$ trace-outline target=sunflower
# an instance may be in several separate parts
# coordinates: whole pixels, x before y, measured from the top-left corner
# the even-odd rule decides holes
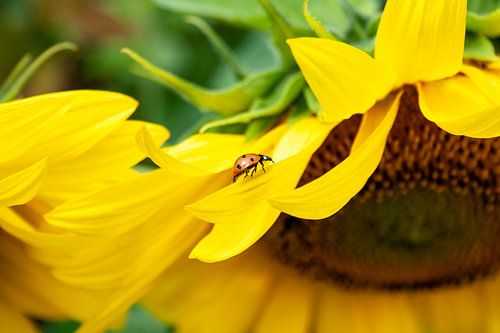
[[[303,38],[288,40],[294,56],[323,110],[319,117],[307,116],[279,125],[256,140],[246,141],[243,135],[207,133],[194,135],[177,145],[160,149],[146,128],[136,136],[139,146],[161,169],[62,204],[45,216],[50,225],[72,233],[109,238],[88,248],[88,259],[71,252],[65,261],[54,262],[54,274],[60,280],[81,288],[115,291],[114,301],[83,324],[79,332],[101,331],[150,290],[144,302],[154,312],[183,331],[280,331],[289,326],[298,331],[386,331],[390,329],[408,331],[459,332],[498,330],[499,196],[499,80],[498,63],[464,64],[462,59],[465,30],[466,1],[387,1],[376,39],[375,59],[349,45],[326,39]],[[252,152],[268,154],[277,162],[266,171],[231,184],[232,165],[238,156]],[[191,250],[189,256],[209,263],[230,259],[223,263],[212,264],[184,261],[183,256]],[[476,304],[473,310],[464,303]]]
[[[81,91],[51,93],[0,104],[0,299],[0,332],[36,332],[35,327],[27,317],[49,320],[69,317],[84,320],[109,301],[109,293],[98,291],[89,291],[67,285],[54,278],[46,261],[53,255],[59,255],[82,244],[82,237],[66,233],[47,224],[43,218],[44,214],[59,204],[77,196],[100,189],[114,182],[135,177],[130,168],[144,157],[133,145],[135,134],[141,127],[146,126],[153,131],[156,142],[160,142],[166,138],[166,132],[162,127],[138,121],[126,121],[137,105],[136,100],[121,94],[103,91]],[[88,236],[85,241],[93,243]]]

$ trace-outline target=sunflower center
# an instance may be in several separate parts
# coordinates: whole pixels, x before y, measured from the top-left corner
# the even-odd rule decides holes
[[[434,287],[446,284],[464,282],[496,272],[500,266],[500,211],[499,207],[500,185],[500,139],[481,140],[448,134],[424,118],[419,111],[416,91],[411,87],[405,89],[397,119],[388,139],[382,161],[361,192],[336,214],[321,221],[310,221],[282,215],[266,237],[266,241],[280,260],[320,279],[355,287],[366,287],[390,289]],[[318,177],[339,163],[347,156],[360,120],[355,117],[336,128],[312,158],[300,182],[306,183]]]

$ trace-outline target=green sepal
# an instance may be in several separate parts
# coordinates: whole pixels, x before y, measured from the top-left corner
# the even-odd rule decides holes
[[[0,98],[0,103],[6,102],[15,99],[19,94],[26,83],[39,68],[55,55],[60,52],[67,51],[75,51],[79,48],[77,45],[71,42],[63,42],[54,45],[43,52],[29,64],[30,56],[24,56],[16,65],[9,75],[2,87]]]
[[[303,92],[304,97],[308,110],[314,114],[319,115],[322,111],[321,107],[319,103],[314,95],[312,91],[309,87],[306,87]]]
[[[313,115],[313,113],[309,108],[305,98],[301,98],[299,101],[292,106],[290,111],[287,116],[287,124],[291,125],[305,117],[312,115]]]
[[[305,84],[302,74],[299,72],[289,74],[285,77],[271,94],[271,95],[259,101],[249,111],[211,122],[204,125],[200,130],[201,133],[211,128],[239,123],[248,123],[255,119],[277,115],[286,109],[295,99],[301,92]]]
[[[279,54],[280,64],[282,68],[286,69],[291,67],[295,64],[290,50],[286,42],[287,39],[295,37],[295,33],[292,28],[288,23],[269,1],[270,0],[259,0],[260,4],[266,13],[269,19],[272,23],[271,30],[273,34],[273,43],[275,47]]]
[[[221,59],[231,70],[239,79],[244,78],[247,74],[246,70],[240,65],[237,58],[229,47],[222,39],[212,28],[208,23],[199,17],[195,16],[186,16],[185,21],[193,25],[199,29],[205,36],[208,40],[215,51]]]
[[[464,58],[477,60],[484,61],[497,61],[500,59],[495,53],[495,49],[493,44],[488,38],[481,34],[468,32],[465,39]]]
[[[496,37],[500,36],[500,0],[469,0],[467,6],[468,6],[467,19],[467,30],[477,32],[489,37]]]
[[[329,31],[327,27],[320,22],[310,11],[308,4],[309,4],[309,0],[304,0],[303,9],[303,14],[306,21],[310,27],[315,33],[318,37],[323,38],[335,40],[339,40],[339,38],[335,36]]]
[[[276,115],[277,116],[266,117],[253,120],[249,123],[245,132],[245,139],[248,141],[252,140],[262,135],[272,128],[275,123],[279,120],[280,116]]]
[[[269,89],[279,78],[283,74],[281,69],[273,69],[252,74],[228,88],[220,89],[208,89],[198,86],[171,73],[161,69],[149,62],[135,52],[125,47],[122,52],[126,54],[150,74],[147,77],[168,87],[182,96],[197,107],[203,110],[208,110],[225,115],[229,115],[246,110],[254,99],[266,93]]]

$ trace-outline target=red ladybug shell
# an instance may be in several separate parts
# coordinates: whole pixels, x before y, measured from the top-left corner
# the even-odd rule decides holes
[[[256,171],[259,162],[265,172],[262,161],[270,161],[274,163],[271,157],[260,154],[250,153],[241,156],[235,161],[233,169],[233,182],[235,182],[241,174],[245,172],[246,176],[251,168],[253,169],[252,174]]]

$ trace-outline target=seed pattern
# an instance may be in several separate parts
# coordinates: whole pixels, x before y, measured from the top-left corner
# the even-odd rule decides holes
[[[389,135],[382,159],[377,169],[357,196],[337,214],[320,222],[300,220],[283,214],[264,240],[280,260],[321,279],[352,287],[372,287],[388,289],[435,287],[440,285],[467,281],[496,272],[500,265],[500,245],[497,240],[500,233],[500,139],[476,139],[449,134],[424,118],[419,109],[417,93],[413,87],[405,87],[396,121]],[[338,126],[313,156],[299,184],[304,184],[322,175],[347,157],[362,117],[355,116]]]

